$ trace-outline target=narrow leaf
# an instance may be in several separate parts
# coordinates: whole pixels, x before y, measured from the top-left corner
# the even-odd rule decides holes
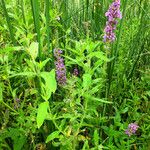
[[[7,23],[10,34],[11,42],[12,40],[13,45],[16,45],[16,42],[14,37],[13,28],[11,24],[11,22],[6,8],[5,0],[0,1],[2,2],[2,8],[4,12],[4,14],[6,18]]]
[[[0,83],[0,102],[4,101],[3,100],[3,94],[2,93],[3,89],[3,85],[4,84]]]
[[[88,88],[91,84],[92,78],[91,80],[91,75],[89,74],[84,74],[83,77],[83,88]]]
[[[97,129],[95,129],[94,134],[94,142],[95,146],[98,146],[99,144],[99,135]]]
[[[47,143],[53,140],[54,139],[59,137],[59,133],[61,133],[59,131],[55,131],[49,135],[46,140],[46,144]]]
[[[11,78],[17,76],[24,76],[33,77],[37,75],[36,73],[32,72],[20,72],[22,73],[17,73],[10,76],[9,77]]]
[[[103,103],[112,104],[114,102],[103,100],[105,99],[102,99],[90,96],[91,95],[84,95],[84,97],[85,97],[92,101],[97,101]]]

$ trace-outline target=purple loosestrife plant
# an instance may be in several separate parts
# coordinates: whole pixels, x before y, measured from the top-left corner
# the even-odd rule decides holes
[[[126,134],[130,137],[132,134],[136,134],[135,133],[139,127],[136,123],[132,123],[128,125],[128,129],[126,129],[125,134]]]
[[[116,28],[116,26],[118,22],[117,23],[117,18],[121,19],[122,17],[120,10],[120,0],[115,0],[109,7],[108,11],[105,13],[106,18],[107,16],[108,22],[107,20],[105,28],[104,30],[104,34],[105,32],[103,39],[104,37],[104,42],[112,42],[114,41],[116,37],[114,31]]]
[[[56,59],[55,64],[56,71],[56,75],[57,81],[59,85],[65,85],[66,83],[66,69],[64,64],[64,60],[61,56],[62,52],[62,50],[58,49],[54,49],[54,55]]]

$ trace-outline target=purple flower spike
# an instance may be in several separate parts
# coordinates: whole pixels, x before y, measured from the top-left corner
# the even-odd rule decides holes
[[[114,41],[116,37],[114,31],[116,28],[117,23],[118,23],[116,19],[118,18],[121,19],[122,17],[120,10],[120,0],[115,0],[110,6],[108,10],[105,14],[106,18],[107,16],[108,21],[106,22],[106,26],[104,30],[105,33],[103,39],[104,37],[104,42],[112,42]]]
[[[136,133],[136,132],[139,127],[136,123],[132,123],[128,125],[128,129],[126,129],[125,134],[127,134],[130,138],[131,135]]]
[[[64,60],[65,59],[61,58],[62,50],[58,49],[54,49],[54,55],[56,59],[55,63],[56,71],[56,76],[58,83],[58,84],[63,85],[67,84],[66,83],[66,69],[64,64]]]
[[[74,76],[78,76],[79,72],[77,68],[74,68],[73,73]]]

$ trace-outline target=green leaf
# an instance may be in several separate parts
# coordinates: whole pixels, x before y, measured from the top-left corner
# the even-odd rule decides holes
[[[85,140],[82,150],[88,150],[89,148],[88,140]]]
[[[84,94],[84,98],[85,97],[92,101],[92,100],[95,101],[102,102],[103,103],[112,104],[114,102],[103,100],[105,99],[101,99],[99,98],[93,97],[89,95]]]
[[[47,63],[50,59],[51,58],[47,58],[47,59],[39,63],[38,65],[40,69],[41,70]]]
[[[91,76],[90,74],[84,74],[83,77],[83,88],[88,88],[91,84],[92,81]]]
[[[125,107],[124,109],[119,112],[123,114],[127,112],[128,112],[129,108],[130,107]]]
[[[42,85],[42,97],[46,100],[48,100],[50,98],[52,91],[54,93],[56,91],[57,85],[55,77],[55,71],[53,70],[50,72],[41,72],[40,75],[44,80],[43,84]]]
[[[97,129],[95,129],[94,134],[94,142],[95,146],[98,146],[99,144],[99,135]]]
[[[37,75],[36,73],[32,72],[20,72],[22,73],[17,73],[10,76],[9,77],[11,78],[17,76],[24,76],[33,77]]]
[[[22,135],[18,137],[14,142],[14,150],[22,150],[24,145],[26,141],[26,137]]]
[[[27,51],[30,55],[32,58],[33,59],[35,60],[38,55],[38,43],[36,42],[32,42],[30,46],[27,50]]]
[[[107,62],[108,61],[110,60],[101,52],[93,52],[91,53],[86,57],[89,57],[91,60],[92,57],[96,57],[102,60]]]
[[[55,131],[49,135],[46,140],[46,144],[47,143],[53,140],[54,139],[59,137],[59,135],[60,131]]]
[[[37,121],[37,125],[39,129],[42,125],[44,121],[47,117],[48,113],[49,102],[47,101],[48,102],[44,102],[39,105],[37,115],[37,119],[36,117]]]
[[[74,63],[72,64],[77,64],[82,67],[83,67],[84,64],[82,64],[84,63],[77,59],[74,59],[68,56],[63,56],[66,58],[72,61]]]

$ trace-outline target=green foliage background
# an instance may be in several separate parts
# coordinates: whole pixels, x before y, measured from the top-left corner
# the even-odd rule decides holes
[[[112,1],[110,0],[11,0],[1,0],[0,3],[0,110],[0,149],[16,150],[29,149],[38,149],[85,150],[102,150],[104,149],[117,150],[131,149],[146,150],[150,149],[150,73],[150,0],[121,0],[121,10],[123,17],[119,22],[116,32],[117,40],[112,44],[107,44],[103,42],[103,33],[106,22],[105,13]],[[62,48],[67,72],[67,82],[66,86],[57,85],[55,77],[55,68],[53,52],[54,48]],[[135,135],[129,137],[124,133],[129,123],[136,122],[140,127]],[[76,77],[71,74],[76,66],[79,71],[79,76]]]

